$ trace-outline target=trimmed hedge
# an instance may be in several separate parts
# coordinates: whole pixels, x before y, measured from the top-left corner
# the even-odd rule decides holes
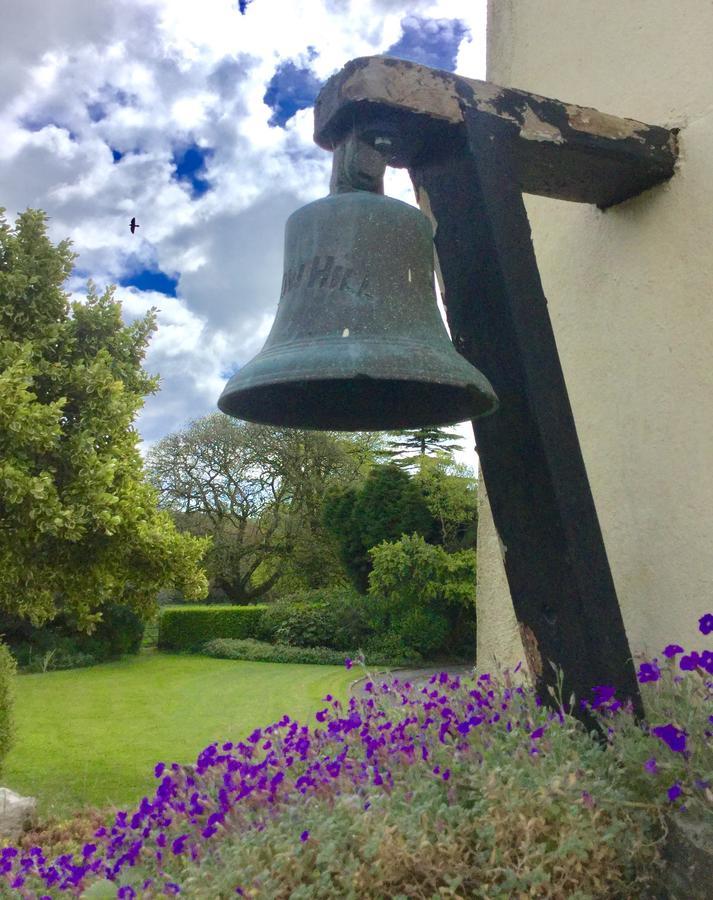
[[[164,608],[160,615],[159,621],[157,647],[163,650],[198,650],[208,641],[219,638],[245,639],[262,636],[261,626],[265,605],[233,606],[205,605],[201,606]]]
[[[267,662],[336,665],[343,666],[348,655],[354,657],[356,653],[351,654],[323,647],[300,647],[283,644],[271,644],[252,639],[216,639],[204,644],[203,653],[212,657],[237,660]],[[422,662],[417,653],[409,656],[390,655],[386,656],[369,656],[369,665],[384,666],[396,666],[417,665]]]

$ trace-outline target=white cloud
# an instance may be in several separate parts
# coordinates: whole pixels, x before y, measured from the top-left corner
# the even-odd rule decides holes
[[[11,216],[30,205],[47,210],[53,240],[70,237],[79,256],[73,290],[90,276],[100,285],[123,280],[133,269],[161,270],[178,279],[177,298],[126,287],[118,289],[128,317],[158,305],[160,329],[151,346],[147,367],[162,374],[162,392],[149,399],[138,426],[148,442],[213,409],[227,372],[257,352],[268,332],[281,281],[284,220],[294,208],[327,192],[332,156],[312,144],[312,109],[299,110],[283,128],[269,126],[271,111],[262,100],[278,65],[290,60],[324,79],[353,57],[383,52],[401,36],[401,20],[412,14],[425,19],[460,19],[470,28],[472,39],[461,42],[457,65],[463,74],[484,78],[484,0],[255,0],[241,17],[236,0],[65,0],[4,0],[0,47],[0,202]],[[212,149],[202,174],[212,188],[199,197],[175,177],[174,154],[189,144]],[[387,183],[390,194],[413,203],[413,192],[405,172],[391,172]],[[128,221],[135,214],[142,228],[130,235]]]

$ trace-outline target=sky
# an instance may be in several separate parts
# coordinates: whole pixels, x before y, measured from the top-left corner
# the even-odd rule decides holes
[[[78,256],[67,290],[80,299],[90,277],[101,289],[115,283],[127,322],[156,306],[159,326],[147,353],[146,368],[161,377],[161,391],[148,399],[137,423],[144,447],[212,410],[227,378],[260,350],[272,323],[282,279],[282,248],[285,219],[298,207],[327,194],[332,156],[312,142],[314,99],[324,81],[354,57],[383,53],[478,78],[485,78],[485,0],[133,0],[3,0],[0,47],[0,202],[10,220],[27,207],[45,209],[53,242],[69,237]],[[407,173],[388,169],[385,193],[415,204]],[[465,448],[458,460],[476,465],[472,429],[461,425]],[[132,236],[127,225],[133,215],[140,226]]]

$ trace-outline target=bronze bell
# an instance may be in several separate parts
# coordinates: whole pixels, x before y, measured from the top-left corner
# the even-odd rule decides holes
[[[434,286],[433,247],[430,222],[418,209],[400,201],[365,190],[333,194],[302,207],[291,215],[286,223],[284,276],[276,319],[262,351],[230,378],[217,404],[224,413],[253,422],[310,429],[355,431],[388,430],[452,424],[493,412],[498,402],[489,381],[455,350],[438,312]]]

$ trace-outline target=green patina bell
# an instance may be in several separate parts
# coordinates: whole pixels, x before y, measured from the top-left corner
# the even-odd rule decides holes
[[[217,404],[228,415],[254,422],[307,429],[356,431],[387,430],[452,424],[484,415],[495,410],[498,401],[488,380],[456,351],[440,318],[434,289],[433,250],[430,222],[418,209],[395,199],[366,191],[334,194],[300,208],[286,221],[285,264],[281,295],[275,321],[262,351],[229,380]]]

